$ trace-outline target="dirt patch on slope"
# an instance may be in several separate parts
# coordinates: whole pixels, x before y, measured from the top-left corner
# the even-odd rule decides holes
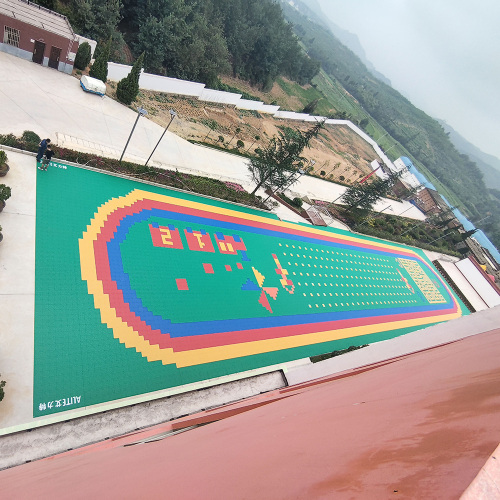
[[[272,115],[237,109],[233,106],[210,103],[187,97],[150,91],[141,90],[137,100],[134,104],[134,109],[139,105],[148,110],[148,118],[165,128],[170,121],[170,108],[178,113],[169,130],[186,139],[217,145],[229,149],[237,148],[239,151],[251,153],[258,147],[264,147],[282,126],[305,131],[313,124],[290,120],[275,119]],[[377,156],[372,147],[346,126],[327,125],[312,142],[310,148],[304,151],[304,156],[310,160],[311,173],[330,180],[350,184],[371,172],[370,164]],[[265,93],[259,92],[252,88],[246,89],[241,81],[237,81],[239,88],[262,98]],[[115,98],[116,83],[108,81],[108,96]],[[273,89],[264,101],[269,102],[269,95],[283,90]]]

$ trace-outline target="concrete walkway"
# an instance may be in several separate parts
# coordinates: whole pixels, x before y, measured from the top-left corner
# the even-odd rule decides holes
[[[137,115],[136,111],[107,97],[101,97],[83,92],[76,78],[0,52],[0,134],[13,133],[18,136],[25,130],[33,130],[42,137],[51,137],[63,146],[87,152],[94,152],[119,158],[124,147]],[[164,168],[175,168],[184,171],[239,183],[250,192],[254,186],[249,174],[246,159],[231,154],[192,144],[168,131],[152,158],[151,164]],[[163,128],[146,118],[140,118],[124,158],[136,162],[145,162],[163,132]],[[293,191],[303,196],[331,201],[344,193],[344,187],[318,178],[303,176],[293,187]],[[408,202],[401,203],[384,199],[375,208],[386,213],[402,214],[406,217],[423,220],[423,214]]]

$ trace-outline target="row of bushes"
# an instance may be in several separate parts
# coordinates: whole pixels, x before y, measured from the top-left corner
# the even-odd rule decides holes
[[[412,238],[409,233],[403,236],[374,228],[368,225],[365,225],[356,227],[356,231],[367,235],[413,246],[426,250],[444,253],[455,256],[460,257],[460,253],[455,250],[453,245],[446,241],[445,239],[441,240],[435,244],[430,244],[421,240]]]
[[[166,170],[132,163],[103,157],[94,154],[78,152],[70,149],[54,146],[55,158],[96,168],[101,170],[120,174],[139,179],[157,183],[168,187],[172,187],[184,190],[254,207],[269,210],[260,199],[244,191],[238,190],[218,180],[179,172],[172,170]],[[0,135],[0,143],[15,148],[36,152],[41,138],[31,131],[25,131],[20,139],[12,134]]]
[[[224,143],[221,141],[214,143],[210,143],[196,140],[192,139],[188,139],[189,143],[205,146],[214,149],[229,153],[246,158],[250,158],[253,156],[247,152],[243,150],[243,151],[237,147],[233,148],[229,148],[218,145]],[[240,148],[244,147],[244,142],[240,147]],[[238,141],[241,142],[243,141]]]
[[[180,189],[258,208],[266,209],[265,205],[257,198],[249,193],[234,189],[228,186],[223,182],[218,180],[171,170],[166,170],[154,167],[146,166],[124,161],[120,162],[115,159],[106,158],[91,154],[78,152],[63,148],[55,148],[57,158],[64,160],[86,165],[106,171],[117,173],[139,179],[157,183],[169,187]]]
[[[12,134],[6,134],[4,135],[0,134],[0,144],[11,147],[19,149],[33,152],[37,152],[39,143],[41,139],[35,132],[29,131],[24,131],[21,137],[19,138]]]
[[[445,235],[445,231],[429,224],[406,218],[387,214],[370,212],[365,210],[358,209],[346,210],[343,205],[330,205],[315,199],[317,204],[328,210],[333,217],[340,220],[346,224],[353,230],[360,233],[395,242],[418,247],[427,250],[440,252],[460,257],[460,253],[456,251],[455,244],[462,240],[460,236],[452,233],[432,244],[431,242]]]

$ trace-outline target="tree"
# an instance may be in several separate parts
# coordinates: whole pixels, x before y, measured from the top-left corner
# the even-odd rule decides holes
[[[144,54],[143,52],[135,62],[129,74],[124,78],[118,82],[116,93],[117,99],[124,104],[130,105],[137,97],[139,90],[139,79],[144,59]]]
[[[463,241],[464,241],[478,231],[478,229],[476,228],[474,229],[473,229],[461,234],[461,237]]]
[[[89,64],[91,59],[91,45],[87,42],[83,42],[79,47],[75,59],[74,64],[75,68],[81,70],[85,70]]]
[[[109,54],[110,54],[111,38],[99,52],[94,63],[91,67],[89,72],[89,76],[100,80],[106,83],[107,79]]]
[[[377,201],[389,193],[389,192],[406,169],[403,169],[398,172],[390,174],[387,179],[376,178],[372,183],[355,184],[351,185],[345,192],[341,199],[346,206],[347,211],[355,208],[359,208],[363,210],[371,210]]]
[[[209,126],[209,130],[205,137],[204,136],[203,142],[207,139],[211,132],[217,128],[218,124],[213,120],[209,123],[208,128]]]
[[[359,125],[363,130],[364,128],[365,130],[369,123],[369,119],[365,117],[359,123]]]
[[[55,1],[53,0],[37,0],[35,3],[44,7],[51,10],[54,10],[55,6]]]
[[[264,184],[273,187],[281,187],[290,181],[290,176],[304,165],[307,160],[301,156],[302,151],[309,146],[311,139],[317,136],[320,130],[323,126],[323,122],[317,122],[313,127],[304,133],[298,130],[285,132],[280,130],[277,136],[273,137],[266,148],[256,150],[256,157],[250,159],[249,169],[253,179],[257,184],[252,194],[253,194]]]
[[[0,184],[0,202],[4,202],[11,197],[11,188],[8,186],[4,184]]]
[[[75,30],[85,36],[95,40],[108,40],[117,29],[118,24],[122,18],[121,14],[122,6],[121,0],[72,0],[69,2],[64,2],[64,6],[68,3],[71,5],[70,20]]]

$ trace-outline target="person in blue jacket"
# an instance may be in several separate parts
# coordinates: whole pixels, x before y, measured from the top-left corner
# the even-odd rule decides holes
[[[43,156],[47,148],[47,147],[51,142],[52,141],[48,138],[44,139],[40,142],[38,151],[36,159],[38,165],[39,162],[40,163]]]

